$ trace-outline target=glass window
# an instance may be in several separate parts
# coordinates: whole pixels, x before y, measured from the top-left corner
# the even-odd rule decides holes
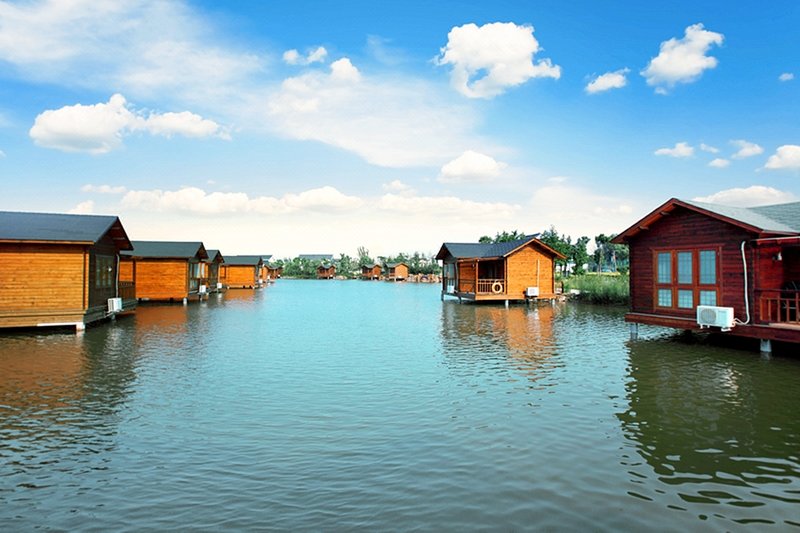
[[[658,289],[658,306],[663,307],[672,307],[672,291],[669,289]]]
[[[699,252],[699,282],[702,284],[716,284],[716,252],[713,250],[703,250]]]
[[[699,293],[699,305],[708,305],[713,306],[717,305],[717,295],[716,291],[710,290],[700,290]]]
[[[658,270],[657,279],[658,283],[671,283],[671,253],[667,252],[658,254]]]
[[[678,252],[677,257],[678,283],[681,284],[692,284],[692,252]]]
[[[693,308],[693,291],[681,289],[682,290],[678,290],[678,307],[681,308],[689,309]]]

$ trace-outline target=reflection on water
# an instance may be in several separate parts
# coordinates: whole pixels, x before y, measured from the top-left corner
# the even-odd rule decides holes
[[[733,522],[800,526],[800,417],[796,416],[796,391],[800,390],[797,362],[778,359],[765,361],[752,354],[699,346],[689,346],[663,339],[630,343],[630,379],[625,387],[630,408],[618,416],[635,452],[626,454],[621,464],[630,470],[631,495],[706,519],[719,521],[718,527],[727,528]]]
[[[133,316],[86,330],[85,335],[42,333],[0,335],[0,526],[5,530],[342,530],[555,530],[738,529],[747,521],[782,529],[798,522],[800,429],[793,403],[800,381],[800,362],[789,359],[761,360],[751,353],[673,342],[669,336],[629,344],[623,310],[570,303],[537,307],[441,303],[436,285],[283,280],[263,290],[231,291],[191,305],[141,305]]]

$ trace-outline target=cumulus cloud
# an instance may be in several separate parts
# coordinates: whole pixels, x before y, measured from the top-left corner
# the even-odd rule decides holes
[[[318,141],[356,153],[369,162],[380,166],[397,167],[440,164],[441,160],[454,156],[453,146],[461,146],[475,142],[470,133],[474,128],[474,111],[453,101],[450,95],[425,82],[398,78],[382,81],[363,74],[345,57],[331,64],[329,72],[314,70],[295,77],[287,78],[268,98],[267,125],[275,135],[296,139]]]
[[[410,186],[400,180],[394,180],[390,182],[383,184],[382,187],[383,190],[389,193],[397,194],[406,196],[410,195],[415,194],[415,190]]]
[[[754,185],[746,188],[734,188],[723,190],[705,197],[697,197],[692,200],[698,201],[733,206],[746,207],[784,203],[796,201],[795,195],[789,192],[783,191],[770,187],[758,185]]]
[[[301,211],[331,211],[352,209],[360,206],[363,202],[359,198],[345,195],[333,187],[325,186],[295,194],[289,193],[280,198],[264,196],[251,198],[245,193],[237,192],[208,192],[196,187],[185,187],[175,191],[153,190],[132,190],[127,192],[121,201],[122,207],[159,212],[181,212],[205,214],[257,213],[268,215]]]
[[[726,159],[722,158],[716,158],[709,162],[708,166],[718,168],[724,168],[729,166],[730,165],[730,161]]]
[[[782,145],[776,151],[776,153],[770,156],[764,168],[774,170],[787,169],[800,170],[800,145]]]
[[[519,26],[513,23],[501,23],[497,22],[479,26],[472,23],[452,28],[448,35],[448,42],[435,60],[439,66],[451,65],[451,85],[463,95],[472,98],[491,98],[500,94],[533,78],[546,77],[559,79],[561,71],[560,67],[552,64],[551,59],[544,59],[534,62],[534,55],[540,51],[539,43],[533,36],[534,28],[530,26]]]
[[[81,187],[81,191],[90,193],[109,194],[123,194],[127,191],[126,187],[122,186],[100,185],[86,184]]]
[[[73,208],[67,211],[70,214],[92,214],[94,211],[94,201],[88,200],[78,204]]]
[[[685,142],[679,142],[672,148],[659,148],[653,153],[658,156],[668,156],[678,158],[682,158],[691,157],[694,153],[694,148]]]
[[[227,138],[227,133],[216,123],[189,112],[159,114],[152,112],[147,115],[132,108],[121,94],[114,94],[107,103],[88,105],[77,104],[54,110],[47,110],[37,116],[29,134],[37,145],[69,152],[85,152],[93,154],[107,153],[121,145],[123,136],[138,131],[145,131],[155,135],[170,136],[174,134],[192,137],[205,137],[214,136]]]
[[[322,62],[326,59],[328,52],[324,47],[320,46],[319,47],[309,52],[305,55],[301,55],[296,49],[287,50],[283,55],[284,62],[291,65],[307,65],[318,62]]]
[[[781,74],[778,79],[782,82],[790,81],[794,79],[794,74],[792,73],[787,72]]]
[[[764,151],[762,147],[754,143],[749,142],[745,140],[734,140],[730,141],[732,145],[738,148],[737,152],[730,156],[735,159],[741,159],[761,154]]]
[[[659,55],[653,58],[648,65],[641,73],[646,79],[647,84],[656,88],[656,92],[664,94],[678,83],[690,83],[697,80],[705,70],[716,68],[718,62],[716,58],[706,55],[713,45],[721,46],[725,37],[721,34],[705,30],[703,24],[697,23],[686,28],[684,37],[680,39],[672,38],[661,43]]]
[[[626,74],[630,71],[627,67],[619,70],[603,74],[596,77],[585,86],[585,91],[590,94],[607,91],[607,90],[621,88],[626,86],[627,82]]]
[[[715,154],[719,152],[719,149],[715,147],[708,145],[704,143],[701,143],[699,147],[701,150],[709,153],[713,153]]]
[[[380,211],[390,211],[402,213],[409,215],[428,215],[433,214],[435,218],[442,217],[471,218],[495,218],[510,219],[522,208],[518,205],[499,202],[479,202],[451,196],[412,196],[388,193],[380,197],[376,206]]]
[[[490,156],[471,150],[467,150],[457,158],[449,162],[442,167],[438,180],[443,183],[486,182],[495,179],[501,175],[503,169],[507,167],[507,163],[499,162]]]

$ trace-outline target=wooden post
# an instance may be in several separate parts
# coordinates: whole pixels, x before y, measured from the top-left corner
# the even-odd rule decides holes
[[[638,340],[638,323],[630,323],[630,341],[634,341]]]
[[[475,261],[474,265],[475,271],[475,281],[474,292],[475,298],[477,301],[478,289],[478,278],[479,280],[478,273],[478,269],[479,271],[478,265],[478,261]]]
[[[769,357],[772,353],[771,340],[769,339],[760,339],[760,351],[763,356]]]

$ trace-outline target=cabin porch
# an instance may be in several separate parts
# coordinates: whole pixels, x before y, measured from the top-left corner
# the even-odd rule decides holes
[[[755,249],[755,292],[758,309],[758,322],[763,324],[793,326],[800,326],[800,238],[792,237],[791,238],[769,239],[757,241]]]
[[[472,301],[492,301],[525,300],[524,293],[509,295],[508,286],[508,280],[506,274],[506,263],[503,259],[485,260],[477,260],[471,259],[445,265],[443,281],[443,289],[445,294]]]

